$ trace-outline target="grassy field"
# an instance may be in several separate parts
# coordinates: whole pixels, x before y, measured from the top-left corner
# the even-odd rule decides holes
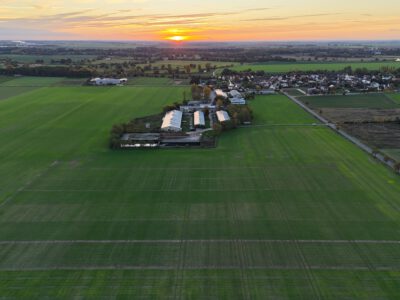
[[[309,96],[297,97],[302,101],[310,106],[314,108],[372,108],[388,109],[395,108],[400,108],[400,103],[396,102],[389,96],[382,93],[376,93],[372,94],[346,95],[347,96],[339,95],[315,96]]]
[[[165,78],[145,77],[134,77],[129,79],[127,83],[128,86],[132,85],[137,86],[150,86],[148,87],[155,86],[162,86],[183,85],[187,85],[189,84],[188,80],[178,79],[176,81],[170,78]]]
[[[393,93],[395,94],[390,94],[390,96],[395,102],[400,104],[400,93]]]
[[[250,70],[255,71],[263,71],[271,73],[283,73],[297,71],[312,71],[323,70],[336,71],[344,69],[346,67],[350,66],[354,69],[359,68],[366,68],[370,70],[378,70],[383,67],[391,67],[400,68],[400,62],[390,61],[392,62],[351,62],[329,63],[325,63],[321,62],[317,63],[264,63],[250,64],[238,65],[231,68],[232,70],[241,71],[252,69]]]
[[[256,101],[251,101],[251,107],[253,111],[255,125],[270,124],[270,125],[277,124],[307,124],[318,123],[318,121],[309,114],[302,113],[302,111],[299,112],[299,108],[293,102],[289,101],[282,101],[282,96],[277,95],[258,96]]]
[[[400,270],[398,233],[400,229],[400,178],[327,128],[307,126],[264,126],[238,129],[222,135],[217,149],[130,151],[110,151],[107,147],[108,134],[112,124],[159,111],[162,106],[181,97],[184,87],[65,88],[43,88],[0,102],[0,294],[2,298],[49,299],[88,298],[93,299],[167,298],[176,299],[288,299],[396,299],[400,292]],[[251,104],[259,124],[305,124],[316,121],[283,96],[258,97]]]
[[[18,87],[20,88],[10,87],[6,86],[6,87],[0,85],[0,101],[3,100],[7,99],[11,97],[17,96],[33,90],[37,88],[34,87]]]
[[[387,155],[393,159],[399,162],[400,162],[400,149],[383,149],[382,151]]]
[[[16,77],[10,80],[7,80],[1,83],[0,82],[0,87],[4,86],[11,87],[34,87],[51,86],[59,83],[66,79],[65,78],[57,77],[39,77],[24,76],[20,77]]]

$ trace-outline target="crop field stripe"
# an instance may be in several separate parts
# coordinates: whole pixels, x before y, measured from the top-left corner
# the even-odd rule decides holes
[[[24,240],[8,241],[0,240],[0,245],[4,245],[33,244],[31,245],[40,244],[146,244],[159,243],[166,244],[170,243],[173,244],[196,243],[238,243],[236,242],[245,243],[281,243],[288,244],[292,243],[309,244],[389,244],[398,245],[400,244],[400,240],[329,240],[302,240],[258,239],[254,240],[238,239],[214,239],[200,240],[180,239],[178,240]]]
[[[359,266],[327,266],[309,265],[305,267],[303,266],[248,266],[235,265],[229,266],[187,266],[183,267],[177,266],[166,266],[162,265],[146,266],[126,266],[122,265],[106,266],[101,265],[97,266],[85,266],[73,267],[65,266],[43,267],[4,268],[0,267],[0,272],[17,271],[22,271],[26,272],[33,271],[52,271],[56,270],[63,271],[83,271],[90,270],[94,271],[109,270],[173,270],[184,275],[183,271],[198,270],[221,270],[219,271],[230,270],[244,271],[247,270],[277,270],[298,271],[307,269],[310,270],[333,271],[396,271],[396,272],[400,271],[400,267],[372,267],[374,268]],[[179,288],[179,282],[185,281],[183,277],[178,280],[176,284]],[[241,284],[244,285],[246,280],[242,278]],[[316,279],[309,278],[308,281],[312,281]],[[248,276],[247,272],[245,276]]]

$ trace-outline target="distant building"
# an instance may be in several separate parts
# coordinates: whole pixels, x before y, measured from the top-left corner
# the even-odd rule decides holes
[[[163,122],[161,128],[162,131],[170,131],[177,132],[182,131],[181,125],[182,119],[182,112],[177,110],[173,110],[166,113],[165,117],[163,118]]]
[[[201,111],[196,111],[194,114],[194,126],[197,127],[205,127],[205,117],[203,112]]]
[[[91,84],[99,86],[106,85],[118,85],[126,83],[129,80],[126,78],[117,79],[113,78],[94,78],[90,80]]]
[[[216,97],[221,97],[225,99],[228,98],[228,95],[220,89],[216,89],[215,92]]]
[[[229,99],[231,103],[231,104],[236,105],[244,105],[246,104],[246,100],[242,98],[231,98]]]
[[[265,90],[261,90],[257,92],[259,95],[269,95],[276,94],[275,90],[271,89],[263,89]]]
[[[229,92],[229,96],[233,98],[242,98],[242,94],[236,90],[232,90]]]
[[[217,110],[216,114],[219,122],[222,123],[230,120],[230,118],[227,112],[222,110],[218,111]]]

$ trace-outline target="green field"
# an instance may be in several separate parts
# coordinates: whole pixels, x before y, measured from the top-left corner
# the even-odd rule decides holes
[[[314,108],[377,108],[383,109],[400,108],[400,103],[394,100],[389,96],[385,94],[381,93],[375,93],[371,94],[367,94],[347,95],[346,96],[340,95],[314,96],[303,96],[297,98],[305,103]]]
[[[22,76],[20,77],[16,77],[10,80],[7,80],[1,83],[0,82],[0,87],[4,86],[11,87],[40,87],[51,86],[59,83],[66,79],[65,78],[57,77],[36,77],[26,76]]]
[[[222,135],[216,149],[129,151],[110,151],[107,146],[111,125],[136,117],[159,112],[162,106],[182,97],[183,87],[54,87],[38,89],[0,102],[0,298],[49,299],[121,299],[144,298],[200,299],[397,299],[400,292],[399,234],[400,230],[400,178],[350,143],[324,127],[302,126],[263,126],[237,129]],[[285,97],[279,96],[259,97],[251,103],[258,124],[306,124],[315,122],[312,118]]]
[[[290,101],[282,101],[282,96],[273,96],[269,95],[267,96],[258,96],[256,101],[251,101],[251,107],[253,112],[254,120],[254,125],[271,124],[307,124],[318,123],[318,121],[310,115],[298,110],[300,109]]]
[[[180,84],[188,84],[188,82],[187,81],[179,80],[177,78],[177,82],[170,78],[165,78],[145,77],[134,77],[129,79],[127,83],[128,86],[132,85],[137,86],[150,86],[148,87],[155,86],[168,86]]]
[[[398,162],[400,162],[400,149],[383,149],[382,151],[391,158],[397,161]]]
[[[391,61],[387,62],[351,62],[329,63],[325,63],[321,62],[317,63],[264,63],[250,64],[238,65],[230,69],[240,71],[245,71],[250,69],[253,71],[264,71],[268,73],[283,73],[297,71],[315,71],[319,70],[338,71],[350,66],[354,69],[361,68],[366,68],[370,70],[378,70],[384,67],[391,67],[400,68],[400,62]]]
[[[396,93],[394,94],[390,94],[390,96],[395,102],[400,104],[400,93]]]

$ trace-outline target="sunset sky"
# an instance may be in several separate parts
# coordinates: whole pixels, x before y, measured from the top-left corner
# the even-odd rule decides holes
[[[27,39],[88,40],[168,40],[225,41],[309,40],[356,39],[400,39],[400,0],[377,1],[353,0],[320,1],[310,0],[249,0],[245,1],[229,0],[72,0],[0,0],[0,39]]]

